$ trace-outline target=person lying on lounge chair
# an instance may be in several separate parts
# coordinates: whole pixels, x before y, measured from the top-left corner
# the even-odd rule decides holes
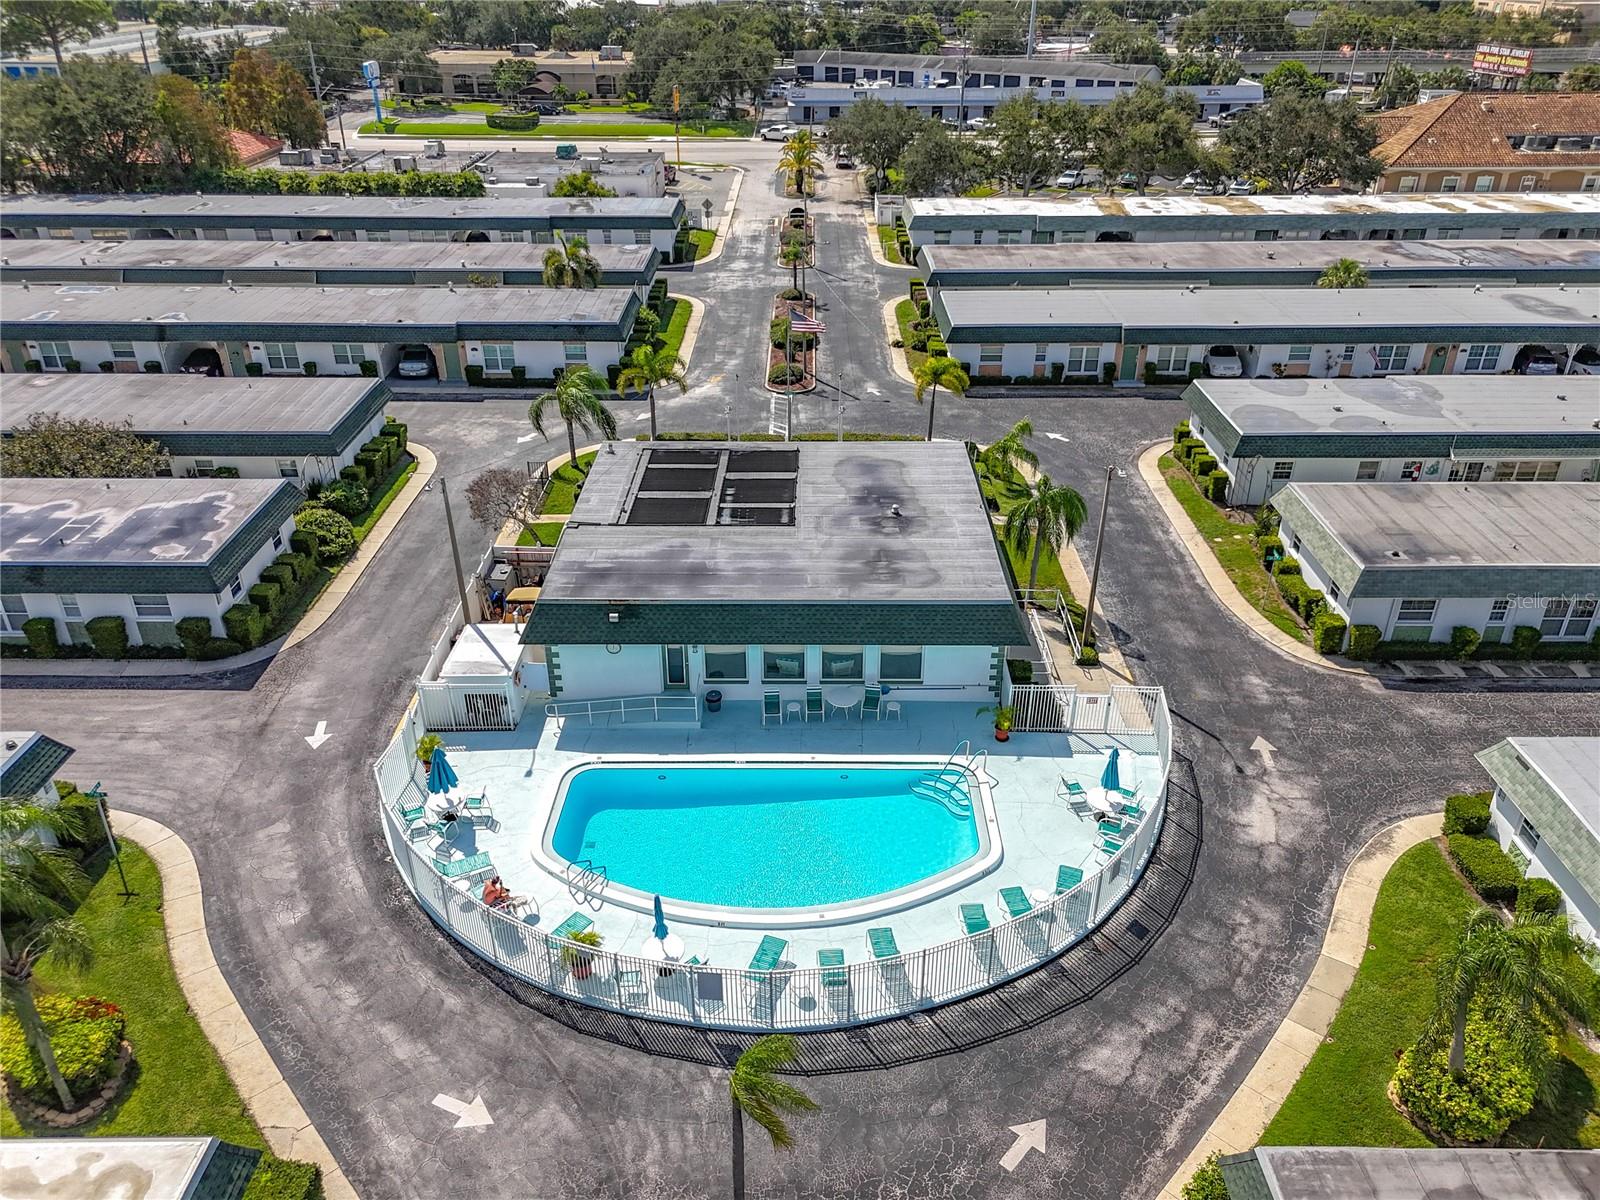
[[[501,908],[507,906],[512,901],[512,894],[509,889],[504,886],[499,876],[494,876],[485,884],[482,895],[483,903],[491,908]]]

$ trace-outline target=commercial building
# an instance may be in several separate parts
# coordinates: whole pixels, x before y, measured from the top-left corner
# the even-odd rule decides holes
[[[1553,285],[1600,286],[1600,241],[1463,241],[1370,243],[1309,241],[1284,243],[1226,242],[1096,243],[1077,245],[924,245],[916,255],[929,288],[1021,288],[1138,286],[1313,287],[1331,264],[1348,257],[1366,269],[1372,287]]]
[[[1587,377],[1433,376],[1356,380],[1195,380],[1184,393],[1192,436],[1199,437],[1229,476],[1227,503],[1256,506],[1292,482],[1579,482],[1600,479],[1600,429],[1593,420],[1600,411],[1594,379]]]
[[[665,197],[667,184],[675,178],[675,169],[669,174],[664,153],[652,150],[615,150],[603,148],[598,152],[587,152],[571,157],[489,152],[479,168],[493,197],[512,200],[521,194],[544,195],[550,193],[562,178],[583,172],[620,197]]]
[[[616,46],[602,47],[598,52],[543,50],[521,44],[511,49],[441,49],[430,53],[438,75],[404,75],[399,90],[410,95],[441,95],[447,99],[477,99],[503,96],[493,77],[497,64],[509,58],[530,67],[530,82],[515,95],[523,99],[555,99],[558,86],[574,96],[581,93],[596,98],[621,97],[625,92],[625,79],[632,67],[632,55]]]
[[[1325,290],[1317,289],[1229,290],[1224,303],[1209,289],[947,289],[932,294],[932,312],[951,356],[961,360],[971,375],[1106,381],[1132,386],[1145,382],[1187,380],[1231,349],[1230,369],[1247,377],[1364,377],[1395,374],[1493,374],[1519,365],[1529,347],[1555,346],[1569,354],[1600,339],[1595,290],[1437,288],[1429,289],[1423,305],[1414,293],[1396,289]]]
[[[1527,876],[1549,880],[1560,890],[1569,927],[1578,935],[1600,945],[1600,738],[1511,736],[1475,755],[1495,784],[1490,812],[1490,831],[1506,851],[1520,853],[1527,861]]]
[[[1230,1196],[1245,1200],[1438,1200],[1447,1195],[1453,1200],[1586,1200],[1600,1192],[1600,1167],[1589,1151],[1488,1148],[1474,1149],[1438,1148],[1415,1149],[1261,1146],[1242,1154],[1223,1155],[1218,1162]]]
[[[221,613],[242,599],[273,559],[287,548],[303,493],[288,479],[56,479],[12,478],[0,499],[0,638],[21,639],[28,618],[53,618],[61,643],[88,643],[87,622],[100,616],[122,617],[131,645],[179,645],[176,622],[187,617],[209,618],[214,636],[225,636]]]
[[[53,239],[9,241],[0,250],[0,279],[7,283],[177,284],[181,285],[401,287],[544,286],[543,263],[552,246],[511,243],[383,243],[132,240],[85,243]],[[656,277],[660,254],[652,247],[640,245],[597,245],[588,250],[601,269],[601,286],[630,288],[643,299]]]
[[[1593,633],[1600,586],[1600,483],[1438,484],[1426,487],[1403,483],[1292,483],[1273,497],[1286,552],[1299,561],[1305,581],[1325,594],[1328,605],[1352,626],[1373,625],[1383,640],[1449,643],[1455,627],[1471,628],[1490,646],[1510,642],[1519,626],[1539,629],[1543,642],[1585,642]]]
[[[766,691],[799,705],[808,686],[885,684],[903,699],[979,702],[998,694],[1006,648],[1029,640],[966,452],[954,443],[805,443],[780,447],[619,442],[597,457],[550,566],[522,641],[545,646],[551,693],[562,700],[718,691],[730,699],[760,699]]]
[[[1374,153],[1386,166],[1374,189],[1380,192],[1499,193],[1600,192],[1600,93],[1554,93],[1468,92],[1396,109],[1375,117],[1381,140]]]
[[[9,371],[70,372],[103,363],[158,364],[161,371],[196,370],[225,375],[395,375],[402,349],[418,345],[429,351],[429,370],[443,380],[459,381],[476,375],[549,379],[568,366],[588,366],[602,373],[618,362],[641,305],[637,296],[625,289],[422,288],[196,287],[149,285],[110,288],[79,284],[46,289],[0,285],[0,309],[9,314],[0,345],[0,366]]]
[[[7,385],[0,435],[9,434],[37,414],[57,414],[65,418],[127,425],[140,436],[158,442],[169,456],[168,474],[178,477],[212,477],[220,469],[235,469],[241,477],[330,481],[352,462],[362,446],[380,431],[391,392],[383,380],[354,378],[267,378],[245,381],[191,375],[115,374],[41,374],[18,377]]]
[[[913,246],[953,244],[1017,245],[1111,241],[1121,242],[1331,240],[1422,240],[1540,238],[1600,239],[1600,194],[1521,196],[1338,195],[1314,196],[1086,196],[1066,198],[909,198],[904,205],[904,220]]]
[[[650,245],[669,257],[686,212],[678,197],[555,198],[519,195],[476,199],[253,195],[30,195],[0,200],[0,237],[76,240],[178,239],[276,242],[299,241],[555,242],[558,237],[584,236],[591,245]]]

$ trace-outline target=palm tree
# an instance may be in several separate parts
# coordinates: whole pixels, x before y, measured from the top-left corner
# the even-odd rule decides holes
[[[786,140],[777,168],[794,175],[796,189],[802,196],[806,194],[806,177],[820,168],[821,162],[820,146],[815,136],[808,131],[800,131]]]
[[[557,234],[559,244],[546,251],[543,263],[543,281],[545,286],[590,289],[597,288],[601,281],[602,268],[590,252],[586,238],[576,235],[570,241]]]
[[[1354,259],[1342,257],[1326,268],[1317,281],[1317,287],[1327,289],[1345,289],[1366,288],[1369,283],[1369,272]]]
[[[776,1078],[773,1072],[793,1063],[797,1057],[797,1041],[792,1035],[776,1034],[761,1037],[741,1053],[734,1066],[729,1079],[730,1094],[736,1112],[736,1128],[743,1129],[737,1120],[737,1114],[748,1116],[768,1132],[775,1149],[787,1149],[793,1146],[793,1138],[782,1116],[782,1112],[807,1112],[819,1110],[818,1103],[800,1090]]]
[[[779,256],[780,264],[791,268],[792,276],[792,290],[798,294],[800,290],[799,279],[799,270],[806,262],[808,257],[803,238],[786,238],[780,247]]]
[[[1437,966],[1435,1004],[1424,1035],[1438,1036],[1450,1029],[1449,1070],[1457,1080],[1465,1075],[1465,1036],[1470,1006],[1482,994],[1490,1014],[1541,1076],[1549,1076],[1539,1069],[1548,1061],[1547,1025],[1565,1026],[1567,1013],[1587,1022],[1591,1016],[1591,995],[1579,982],[1574,968],[1581,959],[1584,944],[1569,931],[1565,917],[1554,913],[1519,913],[1509,927],[1494,910],[1481,906],[1468,915],[1454,945]]]
[[[1087,516],[1085,500],[1075,489],[1065,485],[1055,486],[1048,475],[1041,475],[1026,497],[1007,514],[1003,527],[1003,535],[1011,548],[1018,553],[1025,552],[1031,539],[1032,549],[1028,589],[1031,593],[1036,587],[1042,549],[1047,545],[1056,554],[1081,530]]]
[[[921,403],[925,391],[929,391],[929,414],[926,440],[931,442],[933,438],[936,396],[939,386],[944,386],[947,391],[962,392],[970,385],[970,379],[959,361],[949,357],[931,356],[926,358],[913,369],[916,402]]]
[[[650,434],[652,441],[658,435],[654,391],[657,386],[670,383],[678,385],[681,394],[686,392],[686,365],[676,353],[666,348],[656,349],[648,345],[642,345],[635,348],[630,358],[626,360],[618,377],[617,388],[619,393],[633,390],[643,393],[649,405]]]
[[[0,906],[13,924],[9,934],[0,934],[0,991],[16,1011],[22,1030],[41,1060],[64,1110],[70,1110],[75,1102],[58,1065],[32,995],[33,970],[44,956],[76,970],[88,966],[93,956],[85,929],[55,897],[77,899],[87,887],[86,876],[66,851],[40,840],[41,829],[57,837],[81,837],[83,824],[77,810],[39,804],[31,797],[0,798],[0,862],[6,865],[0,876]]]
[[[576,429],[592,435],[597,429],[606,440],[617,437],[617,421],[600,397],[607,387],[605,380],[588,367],[575,367],[567,370],[558,378],[554,390],[539,397],[530,405],[529,420],[538,434],[548,437],[545,425],[549,409],[553,406],[556,415],[565,423],[569,441],[570,462],[577,468]]]
[[[1009,481],[1016,479],[1018,463],[1036,469],[1038,465],[1037,455],[1026,445],[1026,439],[1034,435],[1031,421],[1025,419],[1018,422],[1002,437],[981,452],[977,460],[991,479]]]

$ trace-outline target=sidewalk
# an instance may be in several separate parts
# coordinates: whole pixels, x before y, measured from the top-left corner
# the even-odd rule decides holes
[[[1356,856],[1345,873],[1332,910],[1321,954],[1293,1006],[1245,1079],[1161,1191],[1158,1200],[1180,1200],[1182,1187],[1211,1153],[1234,1154],[1253,1149],[1327,1033],[1367,948],[1367,937],[1379,886],[1401,854],[1440,833],[1443,813],[1437,812],[1401,820],[1377,833]]]
[[[93,659],[5,660],[0,674],[24,677],[103,678],[194,677],[221,674],[257,665],[308,638],[329,620],[375,558],[407,510],[430,481],[436,469],[436,457],[425,446],[412,442],[407,447],[417,460],[417,468],[352,557],[331,580],[288,635],[239,655],[210,662],[171,659],[102,661]]]
[[[186,1001],[220,1058],[252,1117],[275,1155],[314,1163],[321,1167],[323,1190],[328,1200],[358,1200],[358,1195],[266,1049],[215,960],[207,934],[201,885],[195,858],[186,843],[169,828],[149,818],[114,809],[109,814],[116,836],[139,844],[156,863],[162,880],[162,905],[168,947],[173,969]]]

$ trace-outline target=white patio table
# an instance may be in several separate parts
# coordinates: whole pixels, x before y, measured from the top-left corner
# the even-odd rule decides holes
[[[823,696],[829,708],[847,712],[856,706],[864,703],[865,685],[832,685],[823,687]]]
[[[680,936],[669,932],[665,939],[652,937],[645,940],[641,948],[640,957],[660,964],[657,968],[659,976],[670,976],[681,961],[685,948],[685,944]]]

